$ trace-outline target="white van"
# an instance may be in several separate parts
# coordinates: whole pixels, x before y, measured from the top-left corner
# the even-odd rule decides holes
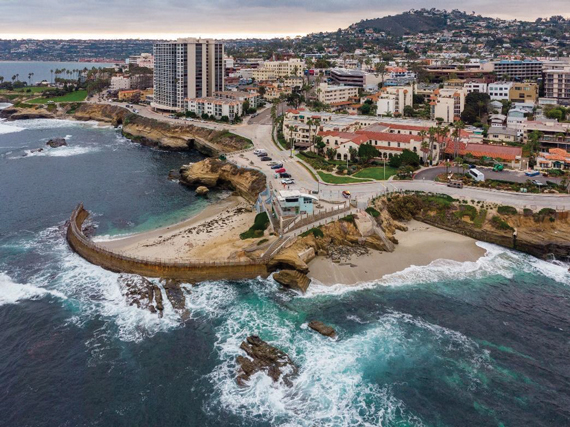
[[[468,170],[468,175],[469,173],[470,177],[476,181],[481,182],[485,181],[485,178],[483,173],[474,168]]]

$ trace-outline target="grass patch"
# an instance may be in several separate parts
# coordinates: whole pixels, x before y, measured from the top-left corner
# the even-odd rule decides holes
[[[498,216],[493,216],[491,220],[491,223],[496,229],[501,230],[511,230],[512,232],[513,228],[510,225]]]
[[[462,219],[463,217],[468,216],[472,222],[473,221],[477,218],[477,209],[474,207],[470,205],[460,205],[458,211],[454,212],[454,214],[458,219]]]
[[[336,176],[322,171],[318,171],[318,174],[322,180],[326,183],[335,184],[357,183],[364,182],[368,182],[372,180],[368,179],[356,179],[351,177],[345,176]]]
[[[227,138],[231,138],[239,142],[240,142],[244,145],[243,149],[247,149],[248,148],[253,147],[253,143],[250,139],[233,133],[227,130],[223,130],[225,131],[221,131],[212,138],[212,142],[217,143],[215,142],[219,142],[223,139]]]
[[[324,235],[323,231],[319,228],[312,228],[308,230],[300,235],[302,237],[306,237],[312,234],[315,238],[322,238],[325,236]]]
[[[27,101],[28,103],[37,104],[44,104],[48,102],[48,101],[52,101],[56,103],[75,102],[81,102],[85,100],[87,96],[87,90],[79,90],[77,91],[71,92],[63,96],[56,97],[50,98],[38,98]]]
[[[252,238],[258,238],[263,236],[264,232],[269,226],[269,220],[268,216],[266,212],[263,212],[256,215],[254,222],[250,229],[245,232],[240,234],[240,239],[244,240]]]
[[[353,176],[359,178],[368,178],[376,180],[386,180],[392,176],[397,174],[397,169],[387,166],[386,166],[384,175],[384,167],[372,167],[363,169],[354,174]]]
[[[485,209],[481,209],[479,212],[479,213],[473,222],[474,226],[477,228],[482,228],[483,225],[486,219],[487,214],[487,210]]]
[[[372,207],[367,207],[365,211],[370,215],[375,218],[379,216],[380,216],[380,212],[374,208]]]
[[[518,213],[517,209],[513,207],[509,206],[499,206],[497,210],[499,214],[504,215],[517,215]]]

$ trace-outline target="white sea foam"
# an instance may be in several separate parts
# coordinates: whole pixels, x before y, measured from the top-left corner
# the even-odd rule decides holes
[[[365,373],[371,370],[390,372],[391,361],[405,358],[423,363],[421,357],[428,357],[423,349],[427,343],[433,344],[437,355],[427,363],[437,363],[438,356],[458,361],[464,379],[470,388],[476,388],[481,384],[477,372],[489,363],[489,355],[473,341],[459,333],[402,313],[392,312],[382,316],[359,333],[345,337],[340,329],[341,340],[333,341],[301,327],[297,327],[294,319],[274,304],[263,304],[261,300],[230,304],[225,311],[225,322],[215,331],[218,338],[216,346],[221,362],[208,377],[216,390],[207,408],[216,413],[220,407],[247,420],[262,420],[272,425],[301,426],[376,426],[402,422],[408,425],[422,425],[422,421],[411,412],[392,392],[392,384],[379,384],[366,378]],[[237,371],[236,356],[245,354],[238,346],[250,334],[257,334],[264,340],[288,353],[300,369],[290,388],[280,383],[275,384],[265,373],[254,374],[246,387],[239,387],[235,380]]]
[[[19,132],[24,130],[24,128],[15,125],[11,123],[9,125],[8,122],[7,122],[0,120],[0,134],[6,134]]]
[[[36,157],[67,157],[80,155],[94,153],[100,151],[100,147],[91,147],[69,146],[64,146],[56,148],[45,148],[41,151],[33,150],[24,150],[25,155],[8,157],[8,159],[12,160],[29,158]]]
[[[96,318],[105,318],[110,324],[106,330],[107,335],[116,337],[124,341],[139,341],[161,332],[165,332],[181,325],[179,316],[163,293],[164,310],[162,319],[147,310],[128,305],[119,285],[117,274],[91,264],[71,251],[65,241],[61,226],[55,226],[38,233],[33,239],[21,241],[21,246],[31,248],[41,254],[49,253],[57,258],[30,280],[43,288],[63,295],[68,298],[68,303],[75,308],[76,314],[70,320],[73,324],[81,325]]]
[[[41,298],[50,295],[64,299],[67,297],[60,292],[47,290],[30,284],[22,284],[14,282],[6,273],[0,273],[0,306],[8,304],[15,304],[22,300],[32,300]]]
[[[511,279],[517,271],[537,265],[541,266],[546,271],[551,271],[552,267],[560,274],[560,268],[530,256],[489,243],[477,242],[477,245],[486,250],[486,254],[482,257],[475,261],[462,262],[443,259],[438,259],[425,266],[411,266],[399,272],[387,275],[377,280],[361,283],[351,286],[341,284],[329,286],[321,284],[316,281],[310,286],[306,294],[300,297],[307,298],[312,298],[319,295],[336,295],[373,288],[379,286],[395,286],[414,285],[452,280],[481,279],[487,277],[499,275]],[[533,267],[533,272],[542,272]]]

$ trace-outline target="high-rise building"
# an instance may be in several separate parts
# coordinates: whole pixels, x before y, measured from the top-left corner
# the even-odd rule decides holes
[[[545,71],[545,97],[556,99],[559,104],[566,105],[570,105],[570,65],[561,69],[553,69]]]
[[[158,109],[174,111],[181,111],[186,107],[185,99],[192,98],[211,97],[215,92],[224,90],[224,47],[223,43],[210,39],[183,38],[173,42],[163,42],[154,44],[154,99],[151,106]]]

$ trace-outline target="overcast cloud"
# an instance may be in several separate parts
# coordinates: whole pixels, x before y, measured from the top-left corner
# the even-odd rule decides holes
[[[509,19],[520,19],[533,20],[537,17],[556,15],[570,16],[570,0],[551,0],[539,2],[535,0],[482,0],[464,1],[434,0],[428,3],[418,0],[194,0],[0,0],[0,37],[84,37],[97,35],[101,37],[119,36],[128,37],[174,37],[182,35],[216,35],[220,37],[243,36],[295,35],[321,31],[331,31],[358,21],[398,13],[412,8],[433,7],[450,10],[456,8],[470,12]]]

